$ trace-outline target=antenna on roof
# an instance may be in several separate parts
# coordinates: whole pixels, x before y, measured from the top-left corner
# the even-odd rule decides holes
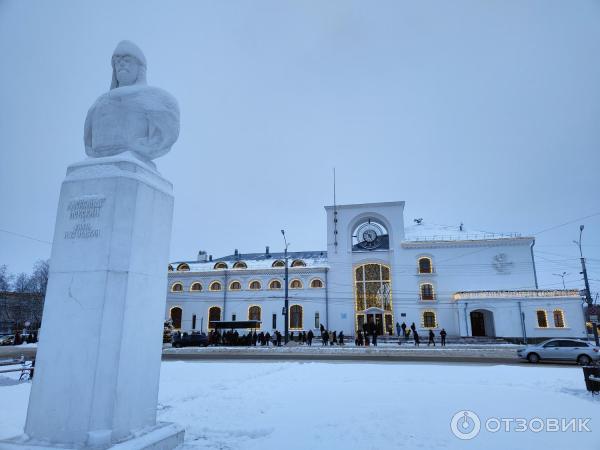
[[[338,245],[337,236],[338,232],[337,227],[337,223],[338,221],[337,216],[336,193],[336,177],[335,166],[333,169],[333,192],[334,214],[334,249],[336,254]]]

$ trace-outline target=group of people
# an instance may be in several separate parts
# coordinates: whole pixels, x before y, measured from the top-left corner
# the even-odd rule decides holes
[[[321,323],[320,327],[321,337],[322,346],[329,346],[338,345],[342,346],[346,344],[344,341],[345,337],[343,331],[338,332],[334,330],[334,331],[327,330]]]
[[[237,346],[281,346],[284,341],[284,336],[277,329],[272,333],[251,331],[247,333],[241,334],[236,330],[226,331],[222,333],[216,330],[211,330],[208,336],[208,345],[214,345]],[[328,331],[321,324],[321,341],[323,346],[332,345],[344,345],[344,332]],[[293,332],[289,332],[289,341],[304,345],[312,346],[315,335],[312,330],[307,331]]]
[[[416,347],[419,347],[420,343],[420,337],[414,321],[409,328],[404,322],[400,325],[398,322],[396,325],[397,331],[399,338],[399,344],[401,344],[400,338],[403,336],[405,341],[408,341],[412,334],[412,338]],[[428,340],[427,345],[430,346],[431,345],[436,346],[436,337],[434,332],[431,328],[428,333]],[[446,346],[446,339],[447,333],[443,327],[439,333],[441,346],[444,347]]]
[[[221,332],[214,330],[209,332],[208,339],[209,345],[244,346],[281,346],[284,339],[283,334],[276,329],[273,333],[261,331],[257,333],[256,330],[241,334],[236,330]],[[379,334],[376,327],[364,324],[362,329],[357,330],[355,340],[355,346],[377,346]],[[403,322],[402,324],[396,323],[396,327],[399,338],[398,344],[402,344],[402,337],[406,343],[412,338],[415,346],[420,347],[421,339],[414,322],[409,326]],[[320,325],[321,342],[322,346],[344,345],[345,337],[343,332],[331,331]],[[289,341],[304,345],[312,346],[315,335],[312,330],[307,331],[290,332]],[[430,329],[428,333],[427,345],[436,346],[436,334]],[[441,347],[446,346],[446,332],[443,327],[439,333]]]

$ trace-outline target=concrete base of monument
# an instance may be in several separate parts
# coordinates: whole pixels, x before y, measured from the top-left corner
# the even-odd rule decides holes
[[[0,441],[0,450],[116,450],[172,450],[183,443],[185,432],[183,428],[174,423],[158,423],[155,427],[135,433],[128,439],[112,444],[105,444],[103,436],[107,435],[110,436],[110,432],[105,434],[101,431],[97,432],[94,436],[90,436],[88,440],[88,445],[82,446],[71,446],[62,444],[52,445],[51,443],[28,440],[26,435],[19,436],[11,439]]]

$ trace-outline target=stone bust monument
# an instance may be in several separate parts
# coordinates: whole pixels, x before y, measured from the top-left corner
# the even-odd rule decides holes
[[[179,130],[179,110],[177,102],[173,96],[159,88],[146,86],[146,59],[140,48],[130,41],[122,41],[117,46],[112,56],[112,80],[110,91],[100,96],[88,111],[84,127],[84,139],[86,154],[91,157],[100,157],[113,156],[130,150],[140,159],[148,161],[166,154],[178,138]]]

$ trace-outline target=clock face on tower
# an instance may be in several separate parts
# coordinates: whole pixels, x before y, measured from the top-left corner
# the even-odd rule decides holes
[[[388,241],[388,233],[385,227],[379,222],[369,218],[356,227],[353,233],[353,244],[352,248],[354,251],[369,250],[373,250],[383,248],[389,248]]]

